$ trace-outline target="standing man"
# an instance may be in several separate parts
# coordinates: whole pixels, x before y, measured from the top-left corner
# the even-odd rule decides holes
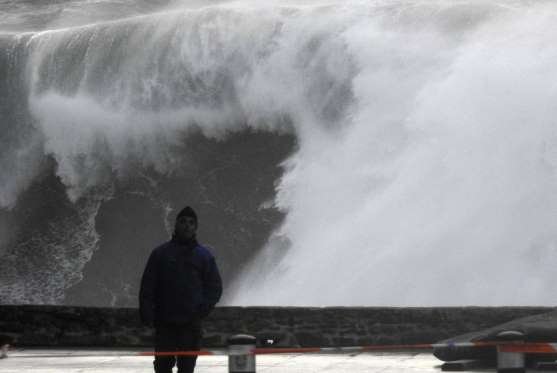
[[[212,310],[222,295],[222,282],[215,260],[211,253],[197,242],[196,235],[198,224],[197,215],[191,207],[187,206],[177,215],[172,239],[154,249],[149,258],[142,278],[139,298],[141,319],[144,324],[155,327],[155,352],[199,350],[201,339],[201,322]],[[177,363],[179,373],[193,373],[197,356],[155,356],[154,367],[156,373],[171,373],[173,366]]]

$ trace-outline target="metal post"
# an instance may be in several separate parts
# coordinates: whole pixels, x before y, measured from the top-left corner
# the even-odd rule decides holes
[[[5,344],[1,346],[0,351],[0,359],[7,358],[8,356],[8,351],[10,346],[9,344]]]
[[[505,345],[501,345],[497,347],[497,373],[525,373],[525,355],[523,352],[505,351]],[[510,331],[505,331],[499,332],[496,336],[496,340],[499,341],[522,343],[526,336],[520,331]]]
[[[256,367],[255,355],[252,351],[256,346],[256,337],[249,335],[235,335],[228,338],[229,364],[229,373],[255,373]]]
[[[520,352],[509,352],[501,351],[501,347],[497,347],[497,373],[525,373],[525,358],[524,353]]]

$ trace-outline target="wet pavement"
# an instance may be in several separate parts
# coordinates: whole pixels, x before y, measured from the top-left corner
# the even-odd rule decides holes
[[[397,352],[338,354],[287,354],[257,355],[256,360],[257,372],[272,373],[318,373],[323,372],[334,373],[437,373],[442,372],[441,367],[442,362],[434,357],[430,352]],[[19,373],[23,372],[46,373],[153,373],[151,356],[138,356],[139,350],[92,350],[78,349],[74,350],[50,349],[18,349],[10,351],[9,357],[5,359],[0,359],[0,373]],[[228,373],[228,356],[199,356],[195,373]],[[472,369],[464,372],[495,372],[495,369]],[[528,370],[527,373],[536,372],[536,370]]]
[[[421,373],[440,372],[441,362],[429,353],[390,353],[324,354],[289,354],[257,355],[256,360],[257,372],[274,373],[299,373],[326,372],[351,373],[368,372],[395,373],[406,372]],[[110,350],[51,350],[26,349],[11,351],[8,358],[0,360],[0,373],[18,372],[49,373],[106,373],[119,372],[152,373],[152,357],[136,356],[128,356],[137,352]],[[196,373],[228,373],[228,356],[200,356],[198,360]]]

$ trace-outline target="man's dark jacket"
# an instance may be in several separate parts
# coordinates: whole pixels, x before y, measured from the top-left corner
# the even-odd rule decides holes
[[[209,314],[222,295],[222,281],[214,259],[208,249],[198,244],[195,240],[187,245],[174,239],[154,249],[149,258],[142,278],[139,298],[141,319],[143,323],[150,325],[181,325],[197,322]]]

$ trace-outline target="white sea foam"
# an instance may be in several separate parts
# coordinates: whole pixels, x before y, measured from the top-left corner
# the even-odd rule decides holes
[[[527,8],[517,12],[487,7],[482,23],[471,28],[460,9],[441,9],[419,19],[428,8],[401,9],[401,15],[383,22],[376,17],[352,24],[341,36],[359,70],[351,82],[355,97],[350,116],[342,124],[343,132],[303,136],[301,150],[288,161],[276,203],[288,216],[277,234],[291,241],[291,247],[275,246],[273,239],[239,280],[229,302],[233,304],[344,305],[452,305],[551,304],[555,293],[553,269],[557,261],[556,124],[556,51],[551,41],[557,34],[554,8]],[[469,2],[472,13],[483,5]],[[282,257],[278,263],[266,258]]]
[[[59,173],[73,201],[115,176],[125,177],[132,163],[164,173],[180,172],[179,139],[195,126],[211,137],[226,137],[227,133],[248,127],[272,131],[292,131],[298,139],[298,150],[286,161],[274,204],[286,214],[285,221],[227,295],[229,304],[364,305],[551,304],[557,243],[557,197],[556,191],[557,133],[555,109],[557,68],[557,7],[550,3],[468,1],[448,2],[440,1],[280,3],[226,2],[206,7],[175,8],[155,15],[34,34],[29,43],[30,107],[44,141],[45,150],[57,160]]]

